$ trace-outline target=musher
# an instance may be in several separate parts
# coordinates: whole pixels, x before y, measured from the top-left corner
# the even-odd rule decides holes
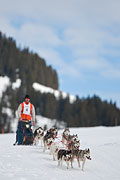
[[[30,96],[28,95],[26,95],[24,99],[24,102],[19,105],[17,112],[18,117],[19,121],[18,122],[18,126],[16,138],[16,143],[14,145],[18,142],[18,145],[22,145],[23,143],[24,136],[28,134],[29,132],[29,136],[32,136],[33,135],[32,131],[31,126],[34,126],[35,124],[35,110],[34,105],[30,103]],[[26,128],[27,126],[28,128],[28,129]]]

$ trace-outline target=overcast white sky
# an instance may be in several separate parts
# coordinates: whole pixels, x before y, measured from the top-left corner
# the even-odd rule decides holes
[[[81,97],[93,96],[95,94],[99,96],[104,100],[110,101],[110,99],[120,107],[120,0],[48,0],[22,0],[18,1],[14,0],[0,0],[0,30],[8,36],[12,36],[21,47],[27,47],[37,53],[46,60],[47,64],[56,69],[59,77],[59,83],[60,89],[74,95],[78,95]]]

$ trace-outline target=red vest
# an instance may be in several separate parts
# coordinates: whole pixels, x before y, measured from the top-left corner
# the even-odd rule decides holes
[[[27,105],[24,101],[22,104],[21,102],[22,108],[21,115],[21,119],[25,121],[30,121],[31,120],[32,110],[32,104],[29,102]]]

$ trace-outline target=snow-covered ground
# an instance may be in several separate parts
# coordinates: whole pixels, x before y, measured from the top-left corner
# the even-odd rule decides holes
[[[92,160],[87,160],[85,166],[85,170],[84,172],[79,169],[77,165],[76,159],[73,164],[74,166],[73,170],[72,168],[66,169],[66,164],[64,163],[62,168],[58,168],[57,161],[53,161],[51,155],[49,155],[49,151],[43,152],[43,147],[37,146],[13,146],[15,139],[15,134],[8,134],[0,135],[0,179],[3,180],[62,180],[92,180],[120,180],[120,127],[97,127],[93,128],[74,128],[70,129],[71,134],[78,134],[81,144],[81,149],[90,148],[91,152],[91,156]],[[57,141],[60,141],[63,130],[62,129],[59,133]]]

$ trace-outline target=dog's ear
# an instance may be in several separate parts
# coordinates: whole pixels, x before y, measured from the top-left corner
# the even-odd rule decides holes
[[[90,152],[90,149],[88,147],[88,152]]]
[[[65,130],[69,131],[69,128],[65,128]]]

